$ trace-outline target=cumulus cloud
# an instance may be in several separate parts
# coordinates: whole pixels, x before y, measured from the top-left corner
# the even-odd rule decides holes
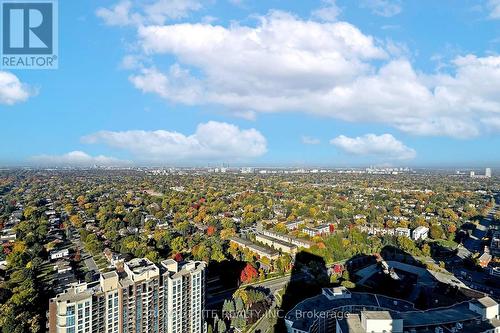
[[[385,17],[391,17],[401,13],[402,9],[401,2],[400,0],[362,0],[362,6],[370,9],[374,14]]]
[[[146,93],[154,93],[169,101],[191,105],[219,105],[238,115],[254,115],[260,112],[304,112],[354,122],[374,122],[386,124],[405,132],[418,135],[433,135],[466,138],[480,135],[484,128],[484,119],[500,118],[500,56],[482,57],[471,55],[456,58],[447,68],[447,73],[428,74],[415,70],[403,52],[395,52],[395,45],[390,43],[377,43],[372,36],[363,34],[357,27],[345,22],[319,22],[300,19],[288,13],[274,11],[260,18],[256,27],[233,24],[228,27],[201,23],[142,26],[138,29],[139,42],[144,56],[152,57],[165,55],[174,56],[177,61],[166,71],[147,65],[131,75],[130,80],[136,87]]]
[[[138,74],[129,76],[129,79],[134,86],[145,93],[154,93],[170,101],[191,105],[198,103],[203,97],[203,88],[198,80],[191,76],[187,70],[183,69],[177,64],[171,66],[168,73],[163,73],[155,68],[143,68]]]
[[[197,0],[159,0],[139,2],[133,2],[130,0],[122,0],[109,8],[101,7],[96,10],[96,15],[102,19],[105,24],[112,26],[120,26],[150,24],[163,24],[169,20],[174,20],[184,18],[194,11],[200,10],[202,6],[201,2]]]
[[[97,165],[98,166],[121,166],[125,165],[130,164],[130,162],[121,160],[111,157],[103,156],[105,155],[92,156],[82,151],[74,151],[61,155],[41,155],[33,156],[31,159],[32,162],[38,165],[49,166],[66,166],[85,167]]]
[[[303,144],[314,145],[320,144],[321,142],[321,140],[320,139],[308,136],[302,136],[301,139]]]
[[[221,122],[210,121],[199,125],[194,134],[188,135],[176,132],[163,130],[149,131],[136,130],[116,132],[110,131],[102,131],[83,137],[82,142],[93,144],[102,143],[114,148],[126,150],[142,161],[164,162],[165,163],[185,161],[199,161],[222,160],[246,160],[263,155],[267,150],[267,143],[265,137],[255,129],[241,129],[234,125]]]
[[[0,71],[0,104],[12,105],[18,103],[26,101],[34,93],[30,87],[20,81],[14,74],[4,71]]]
[[[394,137],[390,134],[383,134],[378,136],[374,134],[367,134],[362,136],[353,138],[341,135],[331,140],[330,143],[345,152],[349,154],[363,156],[371,156],[389,159],[404,160],[412,159],[416,157],[416,151],[413,149],[408,147]]]

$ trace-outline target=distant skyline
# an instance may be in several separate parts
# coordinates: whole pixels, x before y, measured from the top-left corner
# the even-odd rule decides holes
[[[142,1],[115,0],[63,1],[59,2],[59,70],[0,70],[0,166],[161,166],[201,166],[227,164],[234,166],[316,166],[320,167],[379,166],[500,168],[500,1],[365,0],[353,1],[146,0]]]

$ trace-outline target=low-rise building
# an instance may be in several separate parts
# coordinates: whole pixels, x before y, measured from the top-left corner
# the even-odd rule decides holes
[[[263,235],[286,242],[296,245],[297,247],[310,248],[313,244],[313,243],[307,240],[301,239],[291,236],[267,230],[262,230],[261,232]]]
[[[499,304],[490,297],[486,296],[469,302],[469,310],[477,313],[481,315],[481,320],[487,320],[498,319],[499,313]]]
[[[484,268],[485,268],[488,266],[492,259],[492,256],[488,247],[485,247],[484,251],[478,259],[479,261],[479,265]]]
[[[54,268],[54,270],[57,271],[58,274],[61,274],[66,272],[70,272],[72,269],[69,262],[65,260],[59,260],[55,263]]]
[[[55,250],[50,252],[50,259],[53,260],[64,258],[69,256],[69,249],[64,249],[60,250]]]
[[[285,223],[285,227],[290,231],[298,229],[299,226],[305,223],[303,222],[305,221],[296,220],[294,221],[290,221]]]
[[[413,230],[412,235],[413,240],[425,240],[428,236],[429,228],[428,228],[424,226],[419,226]]]
[[[395,229],[395,235],[398,236],[404,236],[410,238],[411,234],[410,229],[401,227],[399,227]]]
[[[276,259],[279,257],[279,253],[275,250],[266,248],[253,243],[249,240],[238,237],[231,237],[230,242],[235,244],[240,247],[244,249],[247,249],[257,255],[261,257],[266,257],[272,260]]]
[[[490,267],[490,275],[500,278],[500,266],[496,267]]]
[[[285,253],[295,253],[298,247],[293,244],[280,240],[261,234],[257,234],[256,237],[256,241],[257,241],[275,249]]]
[[[495,231],[492,236],[490,246],[490,254],[494,257],[500,257],[500,231]]]
[[[363,332],[376,333],[383,333],[387,332],[396,333],[403,333],[403,320],[398,316],[388,311],[361,311],[359,315],[350,316],[344,320],[337,321],[336,330],[337,333],[359,333]]]
[[[330,225],[328,224],[324,224],[315,227],[311,227],[305,228],[301,231],[312,237],[323,235],[327,235],[330,234]]]

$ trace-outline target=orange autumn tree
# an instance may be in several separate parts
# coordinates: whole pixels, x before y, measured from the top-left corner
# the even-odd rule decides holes
[[[244,283],[248,283],[257,278],[258,276],[258,272],[251,264],[247,263],[247,264],[241,273],[240,278],[241,282]]]
[[[217,230],[216,227],[212,226],[209,226],[207,229],[207,235],[209,236],[213,236]]]

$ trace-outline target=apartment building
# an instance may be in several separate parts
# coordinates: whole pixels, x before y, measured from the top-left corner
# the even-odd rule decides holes
[[[287,230],[292,231],[298,229],[300,225],[304,224],[304,221],[296,220],[292,221],[289,221],[285,223],[285,228],[286,226]]]
[[[305,228],[301,231],[303,232],[309,236],[312,237],[323,235],[327,235],[330,234],[330,225],[328,224],[324,224],[315,227]]]
[[[205,274],[206,264],[202,262],[196,262],[192,261],[182,265],[171,259],[161,262],[163,273],[162,285],[163,293],[163,311],[165,314],[163,318],[164,333],[179,333],[183,332],[200,333],[205,332],[206,329],[202,314],[204,309],[205,301]]]
[[[136,258],[124,264],[124,272],[119,273],[115,271],[102,273],[98,282],[90,284],[84,283],[71,286],[64,292],[49,301],[49,333],[178,333],[182,332],[201,333],[206,329],[203,316],[205,285],[205,263],[193,261],[178,263],[173,260],[164,260],[159,267],[146,258]]]
[[[297,246],[288,242],[287,242],[277,239],[261,234],[257,234],[255,239],[259,242],[264,244],[275,249],[285,253],[295,253],[297,249]]]
[[[88,287],[86,283],[82,283],[71,287],[63,293],[57,296],[57,300],[53,299],[49,305],[49,333],[89,333],[93,332],[92,327],[93,322],[92,319],[93,292]]]
[[[404,236],[410,238],[411,233],[410,230],[410,229],[402,227],[397,227],[395,230],[395,235],[398,236]]]
[[[271,231],[267,230],[262,230],[261,233],[262,234],[269,237],[296,245],[297,247],[310,248],[313,244],[313,243],[307,240],[301,239],[291,236]]]
[[[252,241],[238,237],[231,237],[230,240],[231,243],[235,244],[239,247],[243,249],[247,249],[260,257],[266,257],[272,260],[274,260],[278,258],[280,253],[275,250],[268,248],[263,247],[253,243]]]

